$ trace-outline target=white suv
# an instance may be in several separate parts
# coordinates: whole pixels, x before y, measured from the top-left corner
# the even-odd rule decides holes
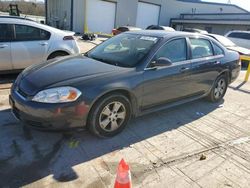
[[[236,31],[231,31],[226,34],[225,36],[235,43],[236,44],[241,47],[243,47],[249,49],[250,49],[250,31],[240,31],[234,30]]]
[[[33,21],[22,18],[4,16],[0,17],[0,72],[3,72],[17,70],[21,70],[31,65],[31,64],[40,63],[45,61],[59,56],[63,56],[67,55],[76,54],[80,52],[79,48],[74,38],[74,32],[69,32],[63,31],[49,26],[37,23]]]

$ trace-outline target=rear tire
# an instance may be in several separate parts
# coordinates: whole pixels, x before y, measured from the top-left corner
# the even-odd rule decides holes
[[[49,55],[48,60],[53,59],[57,57],[60,57],[70,55],[66,52],[60,51],[56,52],[55,52]]]
[[[97,136],[102,137],[111,137],[116,135],[120,133],[126,126],[131,117],[131,105],[129,100],[124,96],[120,94],[113,94],[105,97],[101,99],[95,104],[90,112],[88,120],[88,125],[87,125],[90,132]]]
[[[222,75],[218,77],[215,82],[208,96],[207,97],[208,100],[212,102],[217,102],[221,100],[224,96],[227,90],[228,84],[228,80],[226,76],[224,75]]]

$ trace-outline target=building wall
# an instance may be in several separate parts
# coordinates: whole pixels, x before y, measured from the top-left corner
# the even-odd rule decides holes
[[[209,32],[216,34],[224,35],[228,32],[232,30],[250,30],[250,25],[227,25],[219,24],[221,25],[213,24],[194,24],[184,23],[186,24],[182,24],[180,25],[184,27],[185,28],[195,28],[199,29],[206,30],[209,28],[213,29]]]
[[[137,14],[138,2],[146,2],[162,6],[161,9],[159,19],[159,24],[167,26],[170,25],[170,18],[179,18],[180,14],[209,13],[246,13],[243,9],[238,8],[235,6],[231,6],[220,4],[202,3],[184,2],[181,0],[107,0],[109,1],[118,3],[117,4],[115,23],[115,27],[125,25],[135,26],[136,24]],[[48,6],[48,23],[54,26],[59,24],[59,26],[66,26],[66,28],[70,28],[71,1],[72,0],[47,0]],[[83,32],[84,24],[84,0],[73,0],[73,30],[81,33]],[[57,17],[60,18],[60,24],[55,21]],[[65,18],[66,16],[66,21],[61,21]]]
[[[74,0],[73,5],[74,6],[73,11],[73,31],[81,33],[84,31],[84,18],[85,14],[84,11],[85,9],[84,4],[84,0]]]
[[[48,23],[47,24],[61,29],[70,30],[71,28],[71,0],[59,0],[61,1],[55,0],[48,0],[47,3],[47,19]]]
[[[186,2],[175,0],[163,0],[163,2],[162,11],[160,19],[160,24],[163,25],[169,25],[170,23],[170,19],[173,18],[179,18],[180,14],[186,14],[191,13],[189,14],[197,13],[195,14],[204,13],[246,13],[245,11],[234,6],[223,5],[217,4],[219,5],[207,3],[198,3]]]

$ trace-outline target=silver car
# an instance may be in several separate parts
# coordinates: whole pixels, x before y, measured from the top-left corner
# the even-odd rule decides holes
[[[59,56],[63,56],[67,55],[76,54],[80,52],[79,48],[75,40],[73,32],[68,32],[64,31],[41,24],[37,23],[33,21],[22,18],[0,16],[0,73],[16,70],[14,71],[21,70],[33,64],[40,63],[45,61]]]
[[[225,36],[235,43],[236,44],[241,47],[243,47],[249,49],[250,49],[250,31],[240,31],[234,30],[236,31],[231,31],[226,34]]]

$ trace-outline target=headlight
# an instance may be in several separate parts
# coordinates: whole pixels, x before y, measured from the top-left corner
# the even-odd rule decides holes
[[[72,102],[77,100],[81,94],[81,93],[78,89],[71,87],[57,87],[59,88],[54,88],[41,91],[34,96],[32,100],[33,101],[43,103],[63,103]]]

